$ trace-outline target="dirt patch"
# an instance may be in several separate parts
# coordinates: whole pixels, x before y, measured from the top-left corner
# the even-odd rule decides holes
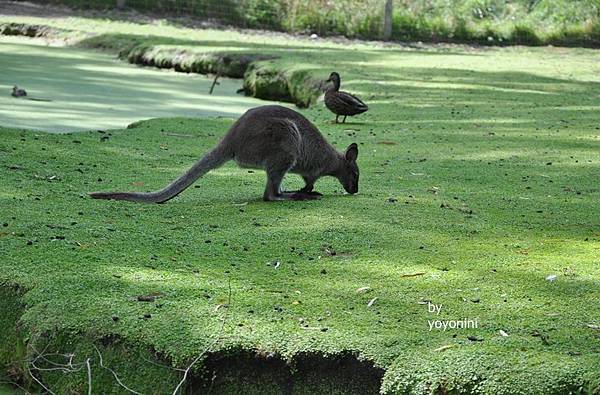
[[[51,17],[69,16],[73,14],[73,12],[70,8],[54,4],[53,5],[43,4],[38,4],[22,1],[0,1],[0,14],[4,15],[19,16],[28,16]]]
[[[0,285],[0,312],[0,381],[11,383],[23,383],[24,374],[23,363],[25,352],[24,343],[21,336],[18,324],[24,309],[21,300],[22,290],[16,286],[4,285]]]
[[[247,351],[237,352],[230,354],[214,354],[208,357],[201,372],[191,379],[188,391],[193,394],[218,393],[240,393],[241,388],[245,394],[379,394],[384,370],[376,367],[370,362],[360,360],[351,353],[325,356],[321,354],[303,354],[295,356],[289,364],[278,356],[266,353],[254,353]]]

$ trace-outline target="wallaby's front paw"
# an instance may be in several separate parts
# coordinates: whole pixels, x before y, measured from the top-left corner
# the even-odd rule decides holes
[[[306,193],[299,192],[291,194],[291,198],[293,200],[299,200],[297,201],[306,200],[319,200],[322,195],[318,193],[316,194],[312,193]]]
[[[323,196],[323,194],[316,191],[311,190],[307,190],[304,188],[301,189],[296,191],[285,191],[284,194],[292,194],[290,195],[297,194],[304,195],[315,196],[319,197]]]

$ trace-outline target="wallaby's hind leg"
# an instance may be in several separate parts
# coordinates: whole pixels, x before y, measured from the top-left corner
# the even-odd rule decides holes
[[[267,164],[266,168],[267,174],[267,183],[263,197],[263,200],[268,201],[293,200],[311,200],[319,198],[319,196],[299,191],[297,192],[281,192],[281,185],[283,178],[289,169],[293,168],[294,161],[286,160],[277,160]]]
[[[284,200],[281,196],[281,184],[284,176],[291,166],[282,166],[280,167],[275,167],[267,168],[267,182],[265,190],[263,197],[263,200],[267,201]]]

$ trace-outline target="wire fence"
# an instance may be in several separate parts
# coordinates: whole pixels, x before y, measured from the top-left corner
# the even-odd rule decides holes
[[[112,9],[131,10],[164,17],[188,18],[221,25],[227,25],[236,27],[324,35],[342,35],[350,37],[373,38],[390,38],[383,33],[387,31],[384,26],[386,5],[391,6],[393,0],[223,0],[51,0],[51,2],[86,9]],[[389,13],[389,24],[391,27],[391,7]]]
[[[133,9],[138,11],[175,17],[182,17],[198,19],[220,24],[246,28],[259,28],[271,30],[283,30],[284,10],[282,2],[274,1],[250,0],[168,0],[164,1],[148,0],[118,0],[116,6],[122,9]]]
[[[524,44],[529,45],[578,45],[600,47],[600,0],[354,0],[45,0],[28,0],[45,4],[52,3],[97,10],[117,9],[135,11],[155,17],[176,19],[181,23],[224,25],[236,27],[330,36],[339,35],[354,38],[410,41],[476,43],[486,45]]]

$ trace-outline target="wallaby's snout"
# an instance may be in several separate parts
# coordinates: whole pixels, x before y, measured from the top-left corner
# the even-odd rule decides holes
[[[354,185],[349,188],[345,188],[346,192],[350,194],[354,194],[358,193],[358,184]]]
[[[354,194],[358,193],[358,175],[354,176],[356,177],[352,176],[344,182],[342,184],[343,186],[345,191],[349,194]]]
[[[338,178],[344,189],[347,193],[351,194],[355,194],[358,192],[359,178],[359,170],[358,166],[356,162],[358,154],[358,147],[356,143],[352,143],[346,150],[344,154],[344,165],[340,175],[339,174]]]

